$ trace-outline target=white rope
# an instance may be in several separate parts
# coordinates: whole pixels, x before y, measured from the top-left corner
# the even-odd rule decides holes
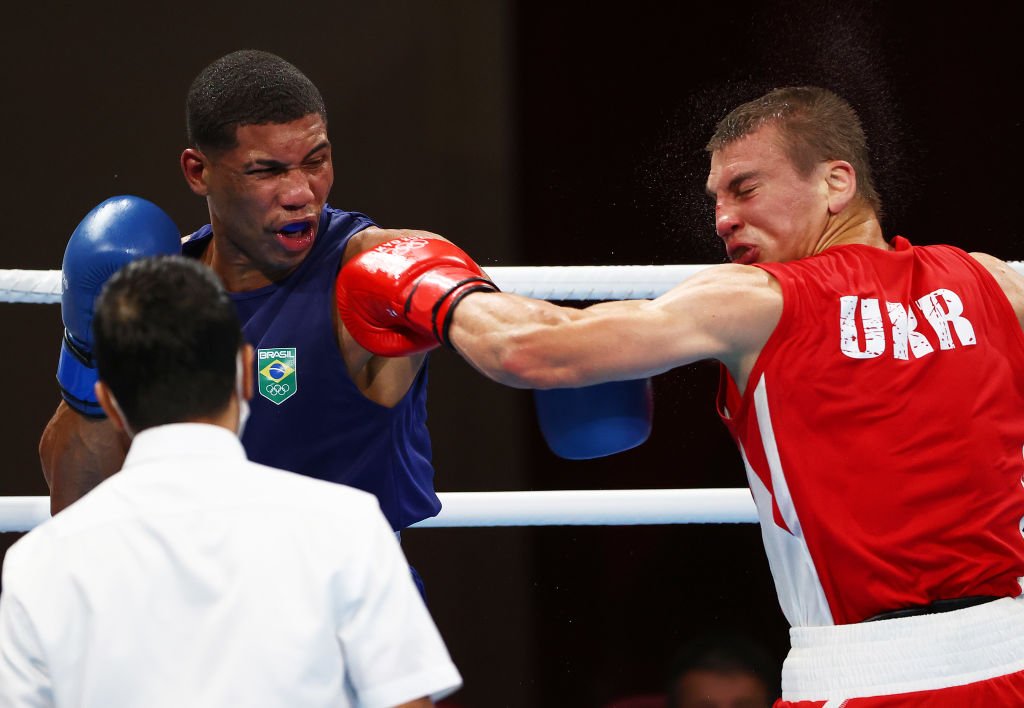
[[[686,279],[711,266],[700,265],[633,266],[555,266],[533,267],[489,267],[485,269],[487,273],[501,290],[544,300],[587,301],[637,299],[648,299],[657,297]]]
[[[49,506],[50,502],[49,497],[41,496],[34,497],[26,496],[7,496],[0,498],[0,532],[17,532],[28,531],[50,518]]]
[[[61,270],[40,271],[26,270],[0,270],[0,302],[19,303],[55,303],[60,301],[61,291]]]
[[[687,523],[754,523],[758,519],[750,491],[746,488],[729,489],[667,489],[495,492],[463,492],[439,493],[443,509],[438,516],[413,525],[425,528],[499,526],[602,525],[680,524]]]
[[[557,266],[535,267],[489,267],[487,272],[501,290],[547,300],[601,300],[646,299],[656,297],[709,265],[675,265],[670,266]],[[59,302],[61,291],[61,271],[0,270],[0,302],[45,304]]]
[[[438,493],[443,508],[438,516],[413,525],[418,528],[578,525],[625,525],[711,523],[757,523],[757,516],[749,490],[745,488],[730,489],[666,489],[502,492],[462,492]],[[48,496],[10,496],[0,498],[0,532],[25,532],[50,518]]]
[[[488,267],[487,272],[501,290],[546,300],[610,300],[655,298],[709,265],[670,265],[666,266],[556,266],[534,267]],[[61,291],[61,271],[0,270],[0,302],[48,304],[59,302]]]
[[[688,265],[606,266],[489,267],[485,270],[501,290],[539,299],[561,301],[592,301],[654,298],[712,265]],[[61,287],[61,270],[40,271],[0,269],[0,302],[19,303],[56,303],[60,301]],[[1024,276],[1024,261],[1011,261],[1007,264]]]

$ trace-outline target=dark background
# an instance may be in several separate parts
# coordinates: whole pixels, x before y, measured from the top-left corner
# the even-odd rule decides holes
[[[310,2],[289,6],[254,0],[232,6],[180,5],[172,9],[122,3],[53,9],[43,2],[8,10],[0,54],[3,64],[3,195],[7,219],[3,268],[58,269],[67,237],[90,207],[114,194],[134,193],[160,203],[186,232],[206,222],[205,205],[187,190],[176,162],[183,145],[183,97],[191,79],[206,63],[231,50],[250,46],[280,53],[310,75],[327,98],[337,174],[331,204],[368,213],[384,226],[422,228],[445,234],[486,265],[666,264],[722,261],[703,190],[706,166],[703,144],[724,110],[777,85],[809,82],[837,89],[859,109],[873,148],[873,168],[886,205],[885,230],[920,243],[946,242],[1013,260],[1024,257],[1018,220],[1021,160],[1019,97],[1021,10],[985,3],[913,11],[896,3],[738,2],[705,4],[633,2],[600,12],[587,2]],[[781,659],[789,643],[755,525],[673,526],[409,530],[402,535],[407,555],[426,578],[430,606],[467,683],[455,699],[466,708],[497,706],[599,706],[617,696],[660,689],[666,660],[680,643],[699,633],[742,629]],[[679,369],[655,379],[655,427],[646,445],[611,458],[582,462],[560,460],[547,451],[536,427],[530,394],[487,382],[449,352],[432,357],[430,413],[439,491],[724,487],[744,484],[739,458],[712,410],[717,370],[710,362]],[[10,351],[1,495],[46,494],[36,454],[38,436],[58,400],[53,378],[61,329],[58,306],[0,304],[0,324]],[[2,534],[0,551],[18,537]]]

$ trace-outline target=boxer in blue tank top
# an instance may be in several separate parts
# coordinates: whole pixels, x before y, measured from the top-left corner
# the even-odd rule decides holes
[[[438,513],[426,423],[426,352],[403,356],[377,356],[360,346],[342,324],[337,313],[334,282],[340,267],[351,258],[398,237],[441,238],[428,232],[381,229],[363,214],[333,209],[326,205],[334,176],[325,105],[319,91],[301,71],[278,56],[253,49],[222,56],[201,71],[190,87],[186,104],[188,144],[179,161],[188,188],[207,201],[210,224],[183,240],[185,251],[213,268],[236,303],[248,341],[256,348],[256,392],[243,441],[252,460],[360,488],[375,494],[396,531]],[[87,405],[89,362],[84,346],[83,355],[63,370],[65,388],[78,394],[62,401],[40,440],[40,459],[51,494],[51,512],[57,513],[122,466],[128,440]],[[78,293],[96,293],[118,264],[137,255],[134,241],[141,240],[138,209],[104,216],[75,254],[84,267],[66,273]],[[64,315],[79,323],[91,319],[91,296],[84,296]],[[76,337],[87,342],[86,326]]]
[[[376,494],[385,515],[396,531],[437,514],[441,506],[433,487],[430,440],[426,426],[426,369],[421,367],[409,392],[391,409],[367,399],[350,378],[333,332],[334,281],[346,246],[353,235],[375,224],[363,214],[325,207],[322,212],[316,242],[304,262],[286,278],[252,291],[231,293],[248,342],[256,349],[256,393],[251,402],[252,414],[241,438],[251,461],[351,486]],[[211,240],[212,230],[208,224],[191,235],[183,245],[183,253],[199,258]]]

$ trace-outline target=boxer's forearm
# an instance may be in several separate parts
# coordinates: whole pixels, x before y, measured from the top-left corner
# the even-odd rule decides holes
[[[94,419],[83,416],[61,402],[42,434],[39,445],[39,453],[43,474],[49,488],[51,500],[51,513],[55,514],[81,497],[102,481],[119,470],[123,463],[129,444],[128,438],[114,427],[108,419]]]
[[[486,376],[506,385],[521,388],[547,388],[580,384],[578,362],[575,357],[572,344],[567,338],[573,322],[584,316],[583,311],[512,294],[490,293],[475,293],[466,297],[454,313],[449,333],[452,345],[466,360]]]

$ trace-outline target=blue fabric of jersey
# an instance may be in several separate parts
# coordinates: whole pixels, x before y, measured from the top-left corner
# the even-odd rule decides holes
[[[284,280],[256,290],[231,294],[240,318],[246,340],[259,352],[294,349],[294,394],[277,403],[260,392],[260,370],[268,363],[256,357],[254,376],[257,385],[242,442],[252,461],[310,476],[352,486],[374,494],[395,531],[437,514],[441,505],[434,490],[430,440],[426,424],[426,365],[422,368],[409,391],[394,408],[387,408],[365,398],[349,377],[334,331],[334,283],[344,250],[352,235],[375,224],[367,215],[327,207],[323,210],[314,246],[302,264]],[[207,246],[213,231],[208,224],[190,236],[182,251],[197,258]]]

